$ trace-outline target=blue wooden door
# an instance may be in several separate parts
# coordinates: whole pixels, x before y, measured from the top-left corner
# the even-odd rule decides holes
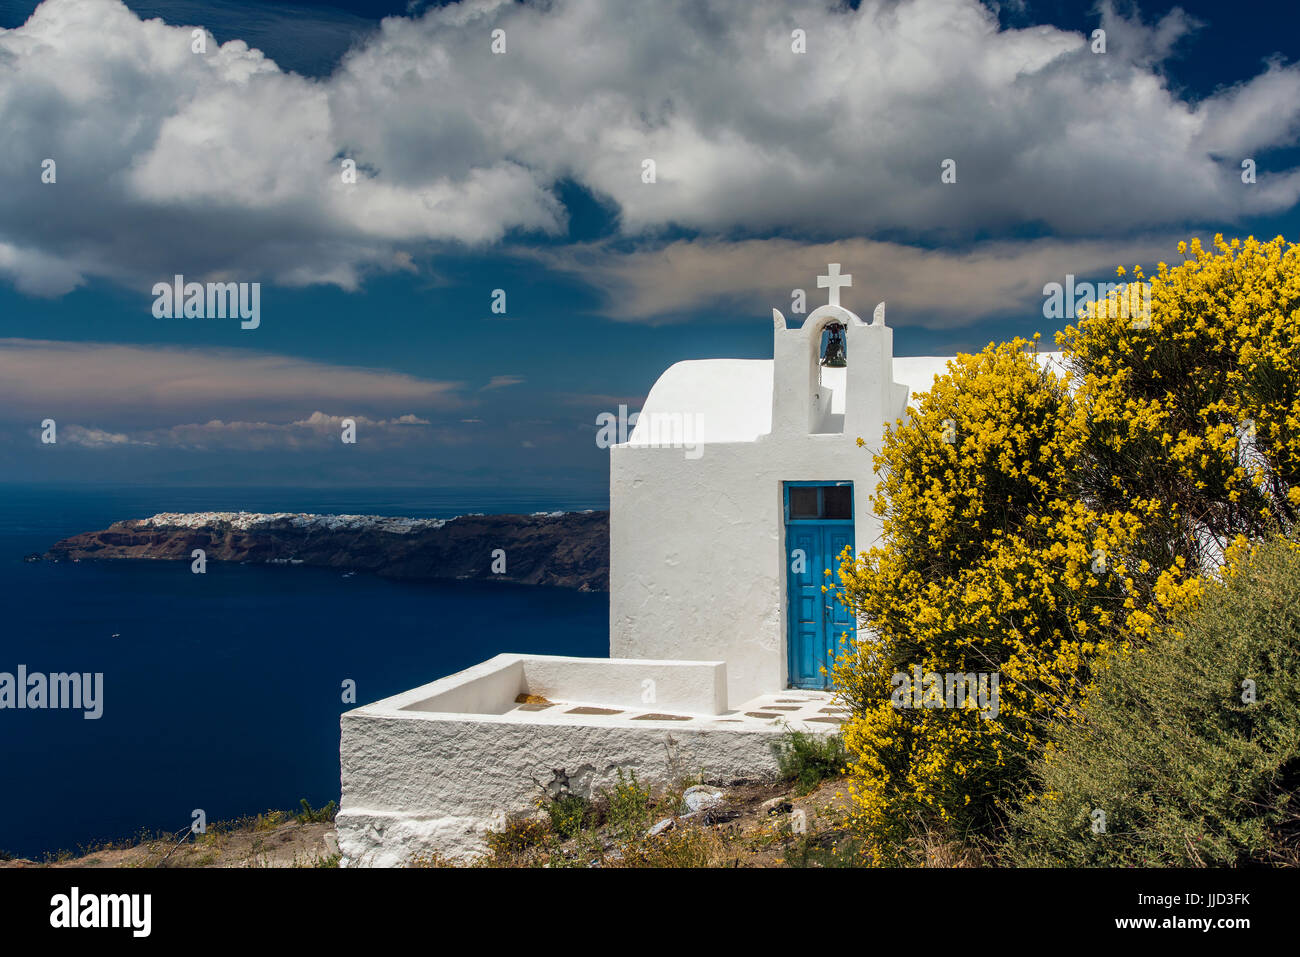
[[[830,669],[847,632],[850,639],[856,628],[851,615],[835,596],[841,552],[854,546],[854,529],[852,517],[852,483],[789,482],[785,487],[789,682],[792,687],[817,689],[830,687]],[[832,590],[822,592],[824,584]]]

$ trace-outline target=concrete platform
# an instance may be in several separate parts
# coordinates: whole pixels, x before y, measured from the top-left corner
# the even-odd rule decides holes
[[[628,722],[672,723],[676,727],[709,728],[728,730],[758,730],[780,721],[791,729],[809,732],[822,731],[842,723],[844,708],[834,705],[830,693],[792,690],[759,696],[733,710],[714,715],[703,715],[646,706],[631,708],[613,708],[588,701],[572,701],[536,703],[517,703],[505,715],[540,724],[579,724],[601,727],[623,726]]]
[[[590,798],[616,783],[618,771],[635,772],[641,783],[665,787],[691,776],[721,784],[770,779],[778,772],[773,744],[789,729],[833,734],[842,718],[829,693],[792,690],[761,695],[734,709],[727,708],[725,665],[720,662],[664,661],[501,655],[471,669],[343,714],[341,747],[342,803],[336,822],[345,865],[395,866],[415,855],[438,853],[457,860],[472,857],[485,849],[485,834],[513,816],[532,812],[542,795],[563,789]]]

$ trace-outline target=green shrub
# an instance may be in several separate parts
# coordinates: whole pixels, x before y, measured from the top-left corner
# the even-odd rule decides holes
[[[1004,852],[1009,861],[1018,865],[1219,866],[1256,862],[1295,863],[1300,806],[1300,557],[1294,541],[1279,538],[1262,544],[1220,579],[1208,582],[1199,608],[1180,617],[1132,655],[1116,658],[1098,675],[1095,690],[1077,722],[1053,729],[1056,748],[1035,764],[1035,789],[1012,815]],[[1253,682],[1255,703],[1248,702],[1245,682]]]
[[[842,739],[838,734],[819,735],[789,730],[774,746],[779,769],[782,779],[794,782],[797,794],[810,793],[822,780],[838,777],[844,773],[846,754]]]
[[[641,839],[650,825],[652,813],[652,796],[650,790],[638,782],[634,770],[626,779],[621,768],[617,770],[618,780],[612,791],[606,792],[605,822],[616,839],[626,844],[635,843]]]
[[[282,810],[269,810],[263,814],[258,814],[252,826],[254,831],[260,832],[274,829],[286,823],[289,818],[289,812]]]
[[[333,821],[337,810],[337,803],[332,800],[320,808],[314,810],[306,798],[300,799],[301,810],[296,817],[299,822],[304,824],[315,823],[327,823]]]
[[[579,795],[566,792],[557,797],[547,799],[542,806],[549,818],[551,830],[562,839],[568,839],[578,835],[591,818],[591,810],[589,802]]]

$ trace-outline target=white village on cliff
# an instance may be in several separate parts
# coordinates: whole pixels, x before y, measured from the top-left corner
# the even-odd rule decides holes
[[[348,865],[391,866],[430,852],[464,860],[485,850],[485,833],[534,808],[539,789],[590,796],[632,770],[643,783],[666,784],[693,775],[717,783],[768,778],[777,771],[773,743],[788,729],[833,734],[842,720],[827,674],[842,642],[859,640],[855,621],[826,586],[844,548],[866,549],[880,541],[881,525],[871,506],[878,480],[872,463],[887,424],[902,417],[913,393],[928,390],[949,357],[896,357],[882,302],[867,323],[840,302],[852,278],[833,263],[817,281],[830,297],[793,329],[775,308],[772,360],[711,359],[676,362],[651,388],[631,436],[610,448],[610,658],[585,658],[508,654],[343,714],[341,745],[342,803],[337,818],[340,851]],[[1057,354],[1042,353],[1040,363],[1055,363]]]

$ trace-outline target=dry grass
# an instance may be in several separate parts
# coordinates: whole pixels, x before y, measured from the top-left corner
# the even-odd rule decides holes
[[[641,820],[657,821],[681,811],[681,790],[694,779],[654,793],[629,787],[614,799],[591,803],[586,824],[575,836],[563,838],[552,829],[544,812],[512,819],[501,832],[489,838],[489,853],[470,865],[435,855],[415,856],[408,865],[422,867],[472,866],[518,868],[540,867],[631,868],[813,867],[854,865],[862,862],[847,851],[852,844],[844,823],[844,801],[831,780],[802,797],[794,793],[790,782],[748,784],[725,788],[727,810],[736,817],[716,824],[678,818],[672,828],[654,837],[645,837]],[[633,804],[638,793],[646,793],[644,812]],[[774,801],[781,806],[772,814],[764,805]]]

